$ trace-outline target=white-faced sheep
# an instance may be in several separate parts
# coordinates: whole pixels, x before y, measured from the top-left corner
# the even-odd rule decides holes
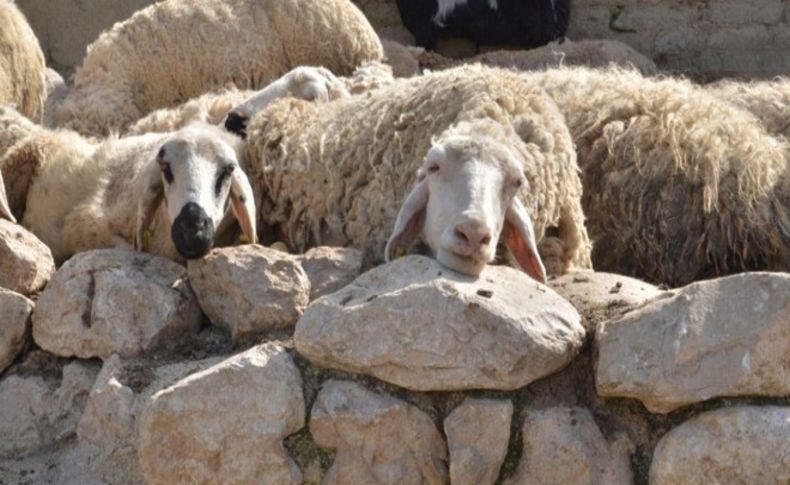
[[[772,80],[747,82],[733,81],[722,81],[704,86],[706,90],[718,98],[732,103],[751,112],[758,118],[769,133],[782,136],[790,141],[790,78],[784,77],[779,77]]]
[[[104,134],[123,131],[132,123],[155,109],[174,106],[208,92],[224,88],[231,84],[240,89],[261,88],[293,68],[302,65],[321,65],[338,74],[349,74],[358,66],[368,61],[381,60],[383,53],[379,39],[361,12],[348,0],[285,0],[271,1],[249,0],[169,0],[151,5],[104,33],[89,47],[83,63],[75,72],[73,92],[59,108],[59,124],[86,134]]]
[[[632,274],[669,285],[681,285],[702,278],[746,270],[790,270],[790,204],[786,144],[779,138],[770,136],[751,114],[717,98],[685,79],[648,79],[634,71],[615,69],[562,68],[523,74],[525,80],[547,90],[565,116],[577,148],[584,186],[583,205],[594,246],[593,261],[596,269]]]
[[[0,0],[0,105],[9,104],[13,105],[24,115],[35,121],[40,121],[43,114],[45,95],[45,64],[44,57],[36,37],[23,15],[12,1],[6,0]]]
[[[193,125],[173,133],[151,134],[121,139],[110,139],[97,143],[65,130],[52,131],[38,126],[19,139],[0,160],[0,166],[7,185],[10,207],[22,224],[49,246],[56,261],[61,262],[76,252],[105,247],[134,247],[175,259],[200,257],[211,248],[216,232],[226,215],[229,204],[248,240],[256,241],[254,198],[248,180],[238,165],[239,139],[219,128],[207,125]],[[0,108],[0,118],[8,123],[21,116],[13,110]]]
[[[251,180],[261,194],[261,232],[268,226],[293,249],[304,250],[313,244],[351,244],[363,250],[368,264],[384,260],[386,244],[389,257],[402,253],[420,236],[437,257],[452,268],[473,274],[494,257],[494,250],[501,241],[521,267],[540,280],[543,276],[531,229],[530,215],[549,272],[564,272],[569,266],[588,267],[590,249],[580,204],[581,188],[572,142],[561,115],[543,91],[510,72],[478,66],[465,67],[398,81],[363,96],[354,96],[322,105],[289,98],[272,104],[252,119],[248,132],[247,155]],[[450,184],[434,182],[444,176]]]

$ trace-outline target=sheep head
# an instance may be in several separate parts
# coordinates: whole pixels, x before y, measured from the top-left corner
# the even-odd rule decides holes
[[[252,243],[257,242],[254,198],[248,179],[239,166],[237,155],[239,149],[237,140],[218,128],[205,125],[191,125],[175,133],[162,144],[138,179],[138,204],[135,240],[135,248],[145,250],[147,230],[160,206],[164,202],[171,229],[171,238],[180,255],[188,259],[200,258],[213,247],[215,233],[223,219],[229,202],[247,240]]]
[[[390,260],[403,253],[420,235],[440,263],[461,273],[476,275],[495,258],[497,245],[502,242],[522,270],[538,281],[546,282],[546,272],[538,253],[532,222],[525,208],[517,196],[520,190],[526,189],[527,182],[523,174],[523,163],[517,155],[503,143],[480,132],[476,132],[474,124],[463,123],[447,131],[429,150],[418,173],[418,182],[402,205],[392,234],[386,246],[386,259]]]

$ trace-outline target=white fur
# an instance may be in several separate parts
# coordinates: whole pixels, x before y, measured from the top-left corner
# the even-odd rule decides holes
[[[437,0],[438,6],[437,11],[433,19],[433,21],[437,26],[444,27],[444,22],[448,15],[450,15],[456,8],[467,4],[469,0]],[[492,10],[498,10],[498,5],[497,0],[488,0],[489,6]]]

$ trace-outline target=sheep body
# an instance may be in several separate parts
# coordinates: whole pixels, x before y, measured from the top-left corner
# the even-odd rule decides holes
[[[38,40],[24,16],[18,9],[14,3],[8,0],[0,0],[0,50],[0,105],[7,104],[12,104],[24,115],[35,121],[40,121],[43,114],[45,95],[45,61]]]
[[[769,133],[782,136],[790,141],[790,78],[784,77],[778,77],[772,80],[747,82],[733,81],[721,81],[705,86],[706,90],[713,95],[723,100],[734,104],[749,111],[757,117]]]
[[[174,106],[205,93],[231,84],[241,89],[259,88],[298,65],[322,65],[339,74],[350,74],[355,67],[367,61],[380,60],[384,54],[379,39],[360,11],[348,0],[283,0],[277,1],[241,0],[230,2],[219,0],[169,0],[151,5],[102,34],[88,49],[85,59],[74,75],[73,91],[60,107],[58,115],[60,125],[88,134],[105,134],[126,129],[128,125],[155,109]]]
[[[790,270],[790,185],[785,143],[767,133],[753,115],[717,98],[689,81],[669,78],[649,79],[634,71],[614,68],[596,70],[576,67],[524,74],[524,79],[546,89],[563,112],[577,148],[584,187],[583,204],[594,245],[593,260],[596,269],[631,274],[670,285],[682,285],[698,279],[747,270]]]
[[[278,101],[254,117],[248,131],[247,154],[252,185],[260,187],[262,227],[275,226],[278,238],[299,251],[318,244],[352,244],[365,252],[367,264],[383,261],[385,246],[397,216],[400,205],[416,181],[416,172],[432,143],[432,136],[441,134],[460,121],[496,121],[514,133],[502,142],[517,151],[525,161],[524,173],[532,188],[521,197],[533,219],[539,242],[552,226],[559,236],[545,239],[543,248],[558,249],[557,263],[546,262],[550,272],[562,272],[570,266],[588,267],[590,249],[580,205],[581,186],[572,143],[561,115],[544,92],[506,71],[478,66],[468,66],[395,82],[367,94],[316,105],[292,98]],[[503,139],[502,133],[491,133],[495,139]]]

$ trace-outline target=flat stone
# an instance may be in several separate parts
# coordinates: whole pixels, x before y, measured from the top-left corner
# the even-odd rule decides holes
[[[787,451],[790,440],[790,406],[741,406],[705,412],[674,428],[661,439],[655,449],[650,470],[650,485],[665,485],[687,483],[714,484],[790,484],[790,456]]]
[[[0,374],[12,363],[24,346],[30,315],[34,307],[34,303],[22,295],[0,287]]]
[[[607,396],[638,398],[652,412],[665,413],[686,405],[719,396],[787,396],[790,392],[790,273],[745,273],[723,278],[695,283],[673,291],[618,320],[602,323],[596,334],[597,347],[596,383],[598,395]]]
[[[446,454],[444,441],[430,417],[419,409],[396,398],[372,392],[355,383],[331,380],[325,383],[317,397],[311,413],[310,431],[317,445],[334,449],[336,454],[333,464],[322,481],[322,485],[374,483],[380,485],[401,485],[446,484],[447,472],[444,465]]]
[[[142,412],[139,423],[140,446],[139,451],[140,469],[148,484],[197,483],[213,484],[228,483],[253,483],[264,479],[268,483],[301,483],[301,472],[283,447],[283,439],[304,426],[305,414],[301,377],[292,359],[283,348],[273,344],[264,344],[232,357],[204,371],[196,373],[153,395]]]
[[[297,258],[308,277],[311,284],[310,301],[339,290],[352,282],[362,272],[362,253],[356,249],[350,248],[320,246],[309,250]]]
[[[87,358],[99,357],[103,359],[115,353],[125,356],[131,356],[175,340],[184,333],[197,331],[203,318],[197,300],[186,279],[186,268],[165,258],[142,253],[122,250],[99,250],[77,254],[64,264],[41,295],[32,316],[34,341],[42,348],[59,356]]]
[[[603,436],[589,411],[584,408],[555,407],[542,410],[528,412],[522,428],[523,447],[522,458],[514,476],[505,483],[509,485],[541,485],[549,483],[568,485],[623,485],[633,483],[633,475],[630,464],[631,443],[621,434],[609,443]]]
[[[513,413],[513,403],[509,400],[481,399],[468,398],[444,419],[444,430],[447,437],[450,460],[450,482],[454,485],[487,485],[495,483],[506,455],[509,442],[511,421]]]
[[[363,274],[347,287],[312,303],[296,325],[295,342],[297,351],[316,365],[369,375],[406,388],[420,391],[439,390],[489,389],[512,390],[559,370],[572,360],[581,347],[584,335],[579,315],[573,307],[550,289],[511,267],[487,266],[479,278],[462,275],[447,269],[432,259],[420,256],[407,256]]]
[[[201,306],[214,325],[230,329],[234,342],[275,329],[293,327],[309,302],[310,281],[298,262],[294,257],[279,251],[258,245],[246,245],[213,250],[202,259],[188,261],[189,277]]]
[[[55,266],[52,254],[49,248],[25,228],[4,219],[0,219],[0,287],[28,296],[42,289],[52,276],[55,271]]]

